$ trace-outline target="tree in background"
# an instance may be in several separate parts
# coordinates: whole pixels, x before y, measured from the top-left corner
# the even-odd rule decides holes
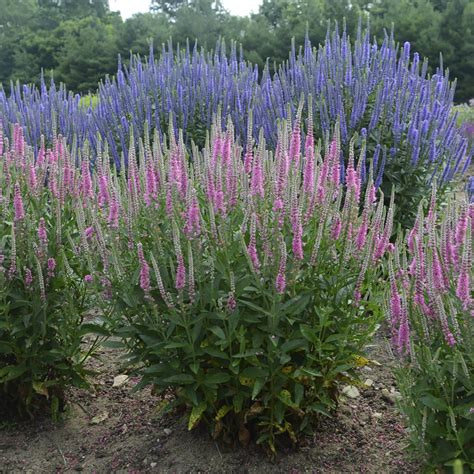
[[[37,82],[43,69],[47,75],[54,70],[55,80],[66,82],[69,88],[82,92],[96,89],[98,81],[106,74],[116,71],[117,39],[122,23],[120,16],[109,11],[107,0],[0,0],[0,80],[8,90],[10,81],[29,82]]]
[[[402,43],[409,40],[413,50],[429,58],[432,73],[439,63],[440,52],[453,77],[458,77],[456,100],[465,102],[474,96],[474,0],[264,0],[257,13],[245,18],[233,16],[224,9],[220,0],[150,0],[151,12],[134,16],[123,22],[118,14],[110,11],[107,0],[0,0],[0,81],[8,89],[10,80],[24,82],[38,81],[41,69],[54,72],[55,81],[66,81],[68,87],[78,92],[93,91],[105,74],[112,74],[116,71],[117,57],[119,53],[126,64],[130,53],[148,55],[150,42],[158,49],[171,38],[174,45],[184,45],[188,41],[207,48],[214,48],[218,39],[235,40],[242,45],[245,59],[257,64],[261,70],[268,61],[271,71],[275,71],[276,65],[287,60],[292,38],[297,47],[303,45],[306,33],[314,46],[324,42],[328,21],[337,21],[341,27],[344,20],[348,34],[354,36],[359,19],[370,17],[371,32],[381,39],[384,31],[394,27],[395,39]]]
[[[444,63],[450,70],[452,76],[458,78],[457,93],[457,97],[466,101],[474,97],[474,0],[447,0],[438,2],[445,5],[445,8],[441,10],[442,17],[440,27],[440,36],[443,40],[441,51],[443,51]]]
[[[0,0],[0,81],[7,86],[10,80],[15,74],[15,56],[19,54],[21,50],[18,46],[18,39],[29,32],[30,26],[34,20],[38,12],[38,6],[36,0]],[[27,75],[31,71],[26,71]],[[31,75],[27,80],[31,80]],[[22,67],[25,68],[25,63]]]
[[[106,22],[96,17],[89,16],[78,20],[67,20],[58,27],[55,33],[63,38],[62,47],[57,51],[55,58],[58,65],[56,71],[61,80],[74,90],[85,91],[95,91],[98,82],[108,74],[115,71],[117,67],[117,47],[118,33],[121,26],[121,18],[110,16]]]

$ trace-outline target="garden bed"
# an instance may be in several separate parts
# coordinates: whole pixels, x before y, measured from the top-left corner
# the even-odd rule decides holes
[[[216,443],[201,429],[188,432],[185,420],[176,415],[157,416],[158,398],[151,395],[149,388],[132,394],[132,388],[136,379],[131,378],[122,385],[113,387],[114,379],[120,372],[118,360],[120,353],[117,349],[100,348],[97,359],[91,359],[88,367],[98,372],[92,380],[95,390],[89,391],[73,389],[70,394],[71,408],[65,420],[56,424],[46,419],[17,423],[4,423],[0,432],[0,464],[5,471],[54,472],[104,472],[122,470],[128,472],[319,472],[417,472],[416,464],[410,461],[404,450],[408,442],[402,419],[393,403],[393,396],[386,393],[394,390],[394,381],[390,369],[391,358],[381,341],[369,350],[371,358],[377,362],[361,369],[361,381],[373,380],[372,387],[358,387],[360,394],[357,398],[343,398],[340,408],[333,418],[321,420],[321,425],[313,438],[304,438],[297,449],[279,453],[274,463],[259,447],[231,447]]]

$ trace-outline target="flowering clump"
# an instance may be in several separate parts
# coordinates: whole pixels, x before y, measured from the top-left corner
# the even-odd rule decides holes
[[[153,383],[158,391],[173,389],[178,403],[188,408],[189,429],[204,421],[214,436],[228,437],[238,433],[243,443],[251,435],[274,450],[277,435],[285,435],[295,442],[298,431],[309,429],[317,415],[327,415],[335,407],[340,382],[353,374],[357,358],[375,327],[380,313],[368,300],[378,281],[374,276],[378,262],[391,250],[388,239],[392,230],[393,209],[385,210],[382,200],[376,200],[370,183],[367,194],[362,188],[363,161],[355,159],[353,141],[349,147],[347,176],[341,176],[341,142],[338,128],[326,148],[307,135],[303,149],[299,146],[301,107],[295,122],[282,123],[275,152],[268,151],[262,134],[257,145],[240,146],[230,120],[224,131],[218,123],[214,124],[206,148],[189,156],[181,134],[176,141],[173,130],[166,144],[157,135],[140,143],[138,157],[132,147],[128,159],[128,178],[118,176],[107,165],[108,158],[105,153],[100,164],[108,195],[117,197],[119,212],[118,227],[109,225],[113,200],[101,205],[99,183],[92,198],[79,192],[79,199],[97,211],[84,216],[79,205],[78,220],[81,230],[93,225],[95,232],[81,241],[88,259],[96,258],[97,271],[109,278],[111,303],[119,310],[121,326],[117,334],[122,336],[131,358],[145,362],[142,384]],[[371,170],[366,178],[372,184]]]
[[[64,390],[67,385],[86,385],[83,366],[86,357],[80,356],[83,334],[82,320],[87,308],[85,283],[92,283],[92,276],[86,272],[78,250],[76,216],[79,191],[74,185],[80,172],[72,163],[61,137],[56,137],[53,149],[41,149],[35,162],[33,150],[24,142],[22,129],[16,126],[14,130],[14,141],[10,144],[0,131],[0,408],[1,416],[32,414],[47,407],[51,408],[53,416],[57,416],[65,401]],[[86,245],[94,233],[89,231],[80,235]]]
[[[472,218],[473,204],[464,203],[460,206],[452,202],[438,215],[436,209],[436,189],[434,189],[428,214],[425,218],[421,205],[413,230],[408,235],[408,252],[401,243],[389,265],[390,275],[390,288],[387,304],[392,334],[393,348],[401,357],[401,364],[397,373],[398,382],[403,396],[401,406],[408,418],[412,430],[414,446],[425,454],[428,461],[434,465],[451,461],[457,458],[469,463],[474,459],[474,418],[471,410],[474,405],[473,385],[474,363],[474,289],[472,285],[474,274],[472,262],[474,222]]]

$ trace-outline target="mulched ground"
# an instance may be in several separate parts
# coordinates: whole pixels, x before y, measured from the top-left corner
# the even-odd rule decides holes
[[[262,450],[255,446],[233,449],[215,442],[202,430],[187,431],[185,420],[169,415],[159,418],[156,408],[160,400],[152,395],[149,388],[137,393],[130,393],[136,379],[130,379],[119,387],[113,386],[114,378],[119,374],[119,353],[113,349],[100,349],[98,360],[90,360],[90,367],[98,372],[94,380],[95,391],[72,390],[69,396],[71,404],[70,412],[64,421],[57,423],[46,420],[16,423],[0,422],[0,472],[29,472],[38,473],[83,471],[88,472],[116,472],[139,473],[155,472],[192,473],[206,472],[225,473],[346,473],[413,473],[421,471],[406,453],[407,437],[402,420],[393,403],[394,381],[390,371],[391,358],[381,343],[368,349],[371,357],[379,362],[361,369],[362,381],[369,379],[374,383],[369,387],[359,389],[359,397],[343,399],[338,413],[331,419],[323,419],[315,435],[302,441],[298,449],[282,453],[272,462]]]

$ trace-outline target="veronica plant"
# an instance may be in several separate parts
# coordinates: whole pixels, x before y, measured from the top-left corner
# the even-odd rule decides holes
[[[456,458],[472,469],[474,465],[474,296],[472,287],[473,271],[472,261],[473,241],[474,206],[464,203],[460,206],[451,202],[439,216],[436,211],[436,193],[435,189],[427,217],[420,206],[415,225],[408,235],[408,250],[396,252],[390,267],[390,289],[388,303],[393,345],[400,358],[397,380],[402,394],[401,409],[408,417],[413,448],[424,454],[427,463],[432,466],[445,464],[452,466]]]
[[[310,127],[302,150],[300,121],[282,123],[275,154],[266,150],[263,135],[255,148],[250,141],[242,150],[230,121],[225,130],[216,122],[202,152],[194,148],[190,160],[181,134],[166,145],[156,134],[152,145],[140,143],[138,158],[130,147],[128,174],[119,176],[104,165],[100,188],[95,198],[102,200],[101,212],[82,225],[95,228],[89,246],[91,255],[101,254],[100,276],[109,280],[109,297],[122,321],[118,334],[129,351],[129,363],[139,367],[143,385],[152,384],[157,392],[173,392],[175,404],[186,409],[190,430],[201,422],[208,426],[213,436],[247,443],[251,438],[275,450],[278,436],[296,441],[298,433],[313,428],[316,416],[329,415],[337,405],[340,386],[353,380],[358,358],[379,322],[378,306],[368,301],[377,284],[376,262],[392,248],[389,239],[392,229],[393,207],[387,212],[376,198],[373,184],[364,195],[361,189],[360,170],[362,162],[355,163],[351,146],[345,185],[341,181],[339,132],[323,151],[314,144]]]
[[[94,344],[84,354],[81,345],[88,326],[83,322],[90,302],[87,297],[91,281],[85,262],[74,249],[79,243],[74,208],[77,201],[74,190],[75,168],[62,140],[58,136],[52,149],[41,149],[35,163],[33,150],[26,145],[20,126],[16,126],[12,133],[14,139],[10,146],[8,140],[0,139],[0,401],[4,415],[14,413],[33,415],[49,407],[56,417],[65,404],[65,389],[71,385],[85,386],[86,382],[84,364]]]

